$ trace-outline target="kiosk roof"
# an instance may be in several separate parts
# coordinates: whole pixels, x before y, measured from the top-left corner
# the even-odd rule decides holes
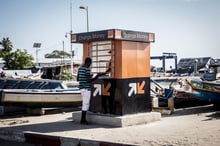
[[[74,43],[80,43],[89,42],[98,41],[115,40],[125,40],[141,42],[149,42],[147,43],[154,42],[155,40],[155,34],[153,33],[146,32],[134,31],[128,30],[112,29],[108,29],[110,30],[105,30],[89,32],[81,33],[72,34],[71,37],[71,42]]]

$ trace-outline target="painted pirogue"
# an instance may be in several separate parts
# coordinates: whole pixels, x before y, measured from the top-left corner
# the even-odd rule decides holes
[[[192,90],[190,94],[194,97],[200,100],[212,102],[210,103],[220,103],[220,82],[218,80],[214,81],[210,81],[194,80],[186,80],[189,85],[191,86]]]

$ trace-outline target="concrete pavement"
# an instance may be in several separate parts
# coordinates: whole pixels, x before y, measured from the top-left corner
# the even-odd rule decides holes
[[[213,109],[213,105],[208,105],[206,106],[196,107],[179,109],[175,110],[173,115],[166,116],[162,117],[160,121],[150,123],[136,126],[118,127],[96,124],[82,125],[77,122],[73,122],[72,117],[72,112],[64,112],[40,116],[22,116],[2,118],[0,120],[0,139],[30,143],[30,144],[46,146],[53,145],[69,146],[73,145],[96,146],[103,146],[144,145],[158,146],[159,145],[171,145],[175,146],[184,145],[211,145],[215,146],[219,145],[220,141],[219,116],[219,112]]]

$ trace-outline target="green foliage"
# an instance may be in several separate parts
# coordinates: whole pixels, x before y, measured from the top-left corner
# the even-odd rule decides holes
[[[66,70],[63,70],[61,73],[61,80],[72,80],[73,78],[72,74],[70,74],[72,73]]]
[[[12,51],[12,47],[13,47],[11,42],[10,42],[9,38],[3,38],[2,42],[0,42],[0,46],[1,44],[2,48],[0,48],[0,57],[2,57],[7,54],[11,51]]]
[[[9,39],[10,38],[3,38],[2,42],[0,44],[1,44],[3,48],[0,51],[0,57],[2,57],[5,62],[4,64],[4,68],[15,70],[18,70],[23,69],[27,66],[33,66],[34,64],[33,62],[34,58],[30,55],[28,54],[26,50],[17,49],[17,50],[13,52],[12,49],[12,44]]]
[[[8,52],[12,51],[13,46],[11,42],[8,37],[7,38],[3,38],[2,42],[0,44],[1,44],[3,48],[0,50],[4,52]]]
[[[33,60],[34,60],[32,56],[28,54],[26,50],[17,49],[16,51],[12,52],[4,53],[3,58],[3,59],[5,62],[4,68],[18,70],[24,69],[27,66],[34,66]]]
[[[45,54],[45,58],[70,58],[71,56],[72,55],[64,51],[55,50],[51,53],[47,54]]]
[[[35,59],[30,55],[28,54],[26,50],[17,49],[14,53],[14,63],[16,68],[19,69],[23,69],[27,66],[34,66],[33,60]]]

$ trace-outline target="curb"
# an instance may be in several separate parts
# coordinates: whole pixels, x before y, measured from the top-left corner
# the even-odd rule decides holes
[[[25,141],[26,143],[35,144],[39,145],[39,144],[43,146],[52,146],[50,145],[57,146],[92,146],[136,146],[134,145],[126,144],[116,143],[100,141],[93,140],[81,139],[66,137],[55,136],[47,135],[43,135],[38,133],[26,132],[25,134],[24,132]]]
[[[36,145],[47,146],[137,146],[139,145],[128,144],[118,143],[103,141],[92,140],[75,138],[69,137],[55,136],[38,133],[32,132],[28,132],[8,131],[0,131],[0,139],[8,140],[10,141],[23,142]]]
[[[25,141],[27,143],[38,145],[47,146],[61,146],[61,142],[59,137],[57,136],[44,135],[33,133],[24,133]]]

